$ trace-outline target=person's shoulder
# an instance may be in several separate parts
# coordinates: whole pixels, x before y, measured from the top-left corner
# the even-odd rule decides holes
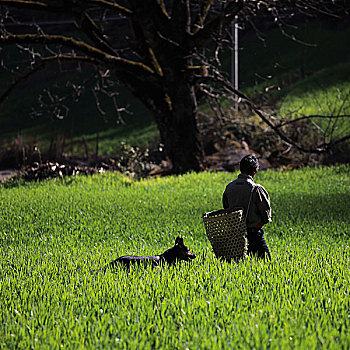
[[[270,206],[270,198],[269,193],[265,190],[264,186],[260,185],[261,184],[256,184],[255,191],[255,195],[254,197],[256,201],[260,203],[264,203],[263,205],[265,206],[266,204],[269,208]]]
[[[233,180],[227,184],[226,188],[231,186],[235,184],[236,183],[238,179],[234,179],[236,180]]]
[[[255,183],[255,186],[254,187],[256,191],[262,193],[266,193],[266,194],[268,193],[266,189],[265,189],[263,185]]]
[[[232,186],[233,181],[232,181],[226,185],[225,190],[224,192],[230,191],[229,190]]]

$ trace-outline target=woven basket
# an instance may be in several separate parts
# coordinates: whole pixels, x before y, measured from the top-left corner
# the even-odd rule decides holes
[[[238,261],[247,256],[248,242],[246,237],[247,235],[247,231],[245,219],[242,208],[234,208],[230,209],[224,209],[205,213],[202,217],[208,238],[211,244],[217,258],[220,258],[229,261],[233,260]]]

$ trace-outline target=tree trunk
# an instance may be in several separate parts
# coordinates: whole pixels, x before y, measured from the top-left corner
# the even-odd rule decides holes
[[[127,80],[123,75],[119,73],[119,77],[134,95],[137,99],[141,100],[154,116],[160,134],[161,142],[164,146],[165,153],[170,159],[173,173],[185,173],[189,171],[199,171],[203,169],[203,152],[197,120],[197,102],[194,90],[194,86],[180,74],[171,74],[171,77],[177,77],[166,82],[156,79],[153,81],[140,79],[140,77],[133,77],[127,76]]]
[[[167,97],[168,103],[167,110],[153,110],[161,137],[161,141],[164,145],[166,153],[172,163],[172,171],[175,173],[185,173],[192,170],[197,171],[202,170],[203,156],[201,141],[197,121],[197,105],[193,87],[185,84],[177,85],[171,87]]]

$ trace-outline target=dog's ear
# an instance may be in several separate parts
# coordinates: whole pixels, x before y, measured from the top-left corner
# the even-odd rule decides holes
[[[184,245],[183,240],[183,238],[179,236],[178,236],[175,241],[175,245]]]

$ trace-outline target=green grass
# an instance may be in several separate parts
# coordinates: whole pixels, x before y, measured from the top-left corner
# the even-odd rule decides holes
[[[311,115],[328,116],[333,116],[333,117],[350,115],[350,63],[342,64],[329,68],[324,69],[309,77],[289,87],[289,92],[279,101],[279,116],[291,119],[299,117]],[[346,118],[339,118],[328,120],[317,118],[313,119],[326,133],[333,129],[333,136],[340,137],[350,134],[350,120],[347,116]]]
[[[316,349],[344,349],[350,347],[350,280],[349,230],[350,220],[350,166],[306,169],[289,172],[261,171],[256,178],[270,193],[273,210],[273,222],[266,226],[266,238],[273,256],[272,264],[248,259],[238,264],[223,263],[216,260],[205,235],[201,214],[221,207],[221,196],[225,186],[237,174],[221,173],[203,173],[138,181],[116,174],[71,178],[19,185],[13,184],[0,187],[0,296],[2,306],[0,312],[0,347],[12,349],[42,348],[193,349],[281,349],[301,348]],[[135,268],[128,274],[121,270],[116,273],[97,274],[91,272],[123,254],[156,254],[169,248],[177,235],[183,235],[185,242],[198,257],[190,264],[181,264],[175,267],[149,269]]]
[[[260,94],[265,88],[269,89],[270,99],[276,106],[277,116],[292,118],[304,115],[344,115],[350,113],[350,67],[348,60],[350,53],[350,29],[340,25],[336,26],[326,22],[313,21],[299,24],[297,28],[286,28],[287,32],[309,45],[303,45],[285,37],[278,29],[271,29],[264,36],[264,41],[258,39],[254,32],[243,35],[240,41],[240,88],[250,96]],[[333,137],[340,137],[349,134],[350,128],[349,118],[328,121],[314,119],[326,133],[330,130],[335,129]]]
[[[107,130],[100,133],[100,138],[99,153],[105,155],[114,155],[119,153],[121,148],[121,143],[123,142],[129,145],[134,146],[142,147],[144,148],[149,147],[159,139],[159,135],[158,130],[155,123],[148,123],[147,121],[138,125],[133,125],[127,124],[124,126],[114,129]],[[91,146],[95,145],[96,141],[96,136],[93,134],[89,134],[85,136],[87,140]],[[83,146],[81,143],[80,148],[80,154],[84,154]]]
[[[347,25],[342,25],[324,21],[315,21],[298,23],[296,28],[288,27],[284,28],[289,35],[294,35],[296,39],[307,44],[303,45],[286,37],[279,29],[272,29],[262,33],[263,40],[259,39],[254,31],[241,35],[240,42],[240,70],[239,74],[240,88],[247,93],[253,93],[254,90],[261,92],[264,87],[281,84],[287,87],[300,79],[302,74],[303,69],[306,76],[314,74],[323,69],[333,67],[342,63],[347,63],[350,53],[350,30]],[[327,76],[325,81],[332,80],[332,76]],[[229,62],[225,62],[225,66],[229,67]]]

